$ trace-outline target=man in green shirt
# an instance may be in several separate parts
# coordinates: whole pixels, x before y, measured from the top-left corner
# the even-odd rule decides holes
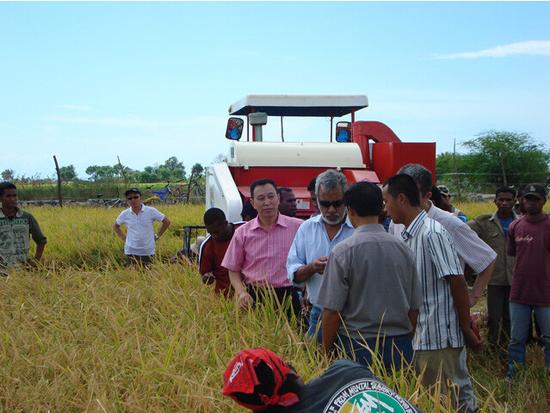
[[[11,267],[26,263],[33,264],[40,261],[47,241],[46,238],[41,231],[37,221],[30,213],[20,210],[17,205],[17,187],[12,183],[3,181],[0,185],[0,199],[2,206],[0,210],[0,274],[5,275],[5,270]],[[34,260],[29,260],[29,250],[30,238],[30,234],[37,245]]]

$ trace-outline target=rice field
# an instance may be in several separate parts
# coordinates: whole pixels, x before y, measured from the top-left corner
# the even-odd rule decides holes
[[[41,267],[17,272],[0,279],[0,412],[228,412],[243,411],[221,393],[223,371],[230,358],[243,347],[267,346],[292,363],[307,381],[319,374],[330,364],[315,345],[305,340],[280,312],[268,305],[259,307],[253,312],[238,312],[234,303],[216,296],[210,287],[202,284],[195,267],[167,263],[168,258],[181,248],[181,225],[201,223],[203,207],[174,205],[159,207],[172,221],[172,226],[157,244],[158,261],[149,272],[123,269],[123,245],[115,236],[111,227],[120,210],[77,207],[60,209],[45,207],[31,209],[49,240]],[[529,347],[528,358],[529,368],[521,374],[512,389],[504,381],[504,364],[495,356],[486,352],[470,355],[470,368],[482,412],[546,412],[550,410],[550,379],[543,367],[541,348]],[[388,375],[375,365],[374,370],[387,384],[427,412],[452,412],[447,398],[436,390],[429,392],[422,387],[412,370]],[[492,204],[463,204],[458,206],[470,216],[493,211]]]

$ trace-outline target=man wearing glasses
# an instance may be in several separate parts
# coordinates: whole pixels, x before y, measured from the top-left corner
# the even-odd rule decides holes
[[[343,199],[344,193],[347,188],[347,180],[343,174],[335,170],[328,170],[318,175],[315,186],[320,214],[310,218],[301,225],[297,232],[289,252],[287,263],[288,277],[295,285],[306,288],[309,301],[312,307],[309,317],[308,335],[314,337],[322,310],[316,299],[318,295],[328,257],[336,244],[352,235],[354,230],[351,224],[346,218],[345,207]]]
[[[129,266],[135,265],[148,267],[152,262],[155,252],[155,243],[163,234],[171,224],[169,219],[155,208],[144,205],[141,198],[141,192],[136,188],[130,188],[125,193],[126,199],[130,207],[122,212],[115,221],[113,228],[118,238],[125,242],[124,251],[126,258],[126,265]],[[154,221],[160,221],[162,224],[157,234],[155,234],[153,225]],[[127,231],[126,235],[122,230],[121,225],[125,224]]]

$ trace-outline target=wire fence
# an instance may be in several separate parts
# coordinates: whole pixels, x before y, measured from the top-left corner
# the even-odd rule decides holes
[[[501,174],[489,173],[452,172],[448,173],[437,173],[437,184],[447,186],[452,195],[459,200],[477,200],[486,199],[493,196],[495,192],[499,187],[506,186],[513,188],[517,191],[529,184],[534,182],[524,179],[518,180],[513,178],[519,176],[527,178],[531,175],[540,176],[540,173],[511,173],[506,175],[507,181],[505,182]],[[547,191],[550,190],[550,180],[546,182],[537,182],[547,187]]]

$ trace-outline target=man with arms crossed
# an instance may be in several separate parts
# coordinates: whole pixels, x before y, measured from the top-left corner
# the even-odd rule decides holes
[[[254,304],[257,299],[262,300],[272,287],[279,303],[283,303],[286,297],[292,297],[292,310],[297,315],[300,310],[300,306],[297,295],[293,291],[292,283],[288,280],[286,266],[286,262],[289,250],[298,228],[303,221],[297,218],[289,217],[279,213],[279,197],[275,183],[269,179],[259,179],[252,183],[250,188],[251,204],[258,213],[257,217],[237,228],[221,265],[229,271],[229,278],[236,294],[239,307],[246,308]]]
[[[353,234],[353,228],[346,218],[345,206],[343,198],[347,185],[347,180],[343,174],[334,170],[328,170],[318,176],[316,183],[317,202],[320,208],[320,214],[308,219],[300,226],[290,249],[287,261],[288,279],[301,287],[305,284],[309,301],[312,305],[309,321],[308,336],[314,336],[322,310],[317,301],[317,296],[321,284],[323,272],[329,255],[335,245]]]
[[[423,373],[423,384],[429,386],[439,382],[446,394],[448,380],[458,387],[458,401],[453,400],[460,413],[471,413],[477,411],[477,403],[468,372],[465,342],[476,350],[480,345],[480,341],[471,327],[470,321],[468,291],[459,260],[449,234],[439,223],[429,218],[421,206],[418,188],[414,180],[407,174],[399,174],[390,178],[384,186],[384,197],[388,213],[394,222],[405,225],[402,235],[405,242],[411,249],[415,258],[417,271],[422,285],[422,299],[416,332],[413,341],[415,365],[418,371]]]
[[[353,235],[339,243],[333,250],[327,264],[318,296],[318,303],[324,308],[322,322],[323,347],[326,353],[330,353],[335,342],[341,342],[349,359],[355,357],[359,363],[370,365],[372,361],[372,352],[377,351],[386,369],[400,368],[411,363],[413,354],[411,338],[414,331],[421,301],[421,289],[413,255],[406,245],[387,232],[379,222],[379,216],[383,208],[382,192],[375,183],[360,182],[351,186],[344,194],[344,201],[348,210],[349,218],[355,229]]]
[[[155,243],[163,234],[170,225],[169,219],[155,208],[144,205],[141,199],[141,192],[136,188],[132,188],[125,192],[126,199],[130,207],[122,212],[117,218],[113,227],[116,234],[121,240],[125,242],[124,249],[127,266],[135,265],[144,266],[149,266],[152,262],[155,252]],[[162,224],[157,234],[154,233],[153,221],[160,221]],[[122,232],[121,225],[126,225],[127,231],[127,235]]]
[[[33,215],[18,208],[17,203],[17,189],[14,183],[8,182],[2,182],[0,185],[0,200],[2,205],[0,212],[0,275],[6,275],[6,270],[11,267],[28,263],[32,265],[40,261],[47,241]],[[29,260],[29,234],[36,244],[36,252],[33,260]]]
[[[423,166],[418,164],[407,164],[398,171],[399,174],[406,174],[412,177],[416,183],[420,192],[421,200],[421,206],[427,213],[428,217],[440,223],[450,235],[455,246],[459,258],[478,274],[470,294],[470,306],[474,306],[482,295],[488,283],[491,278],[497,254],[484,242],[480,239],[477,235],[467,224],[451,214],[437,207],[430,201],[432,186],[432,175],[430,171]],[[403,225],[395,225],[391,222],[389,232],[400,238],[403,231],[405,229]]]

